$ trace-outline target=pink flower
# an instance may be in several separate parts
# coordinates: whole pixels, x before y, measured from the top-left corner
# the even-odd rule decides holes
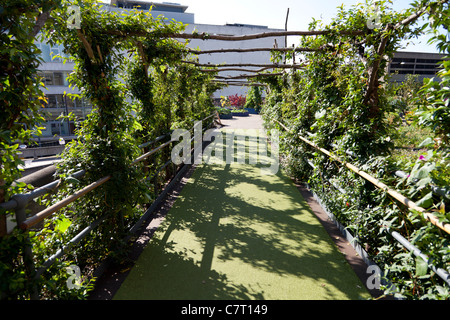
[[[421,160],[425,161],[426,160],[424,156],[422,154],[419,158],[419,160]]]

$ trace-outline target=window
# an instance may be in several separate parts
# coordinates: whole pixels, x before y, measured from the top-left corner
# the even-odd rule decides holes
[[[48,95],[46,96],[47,100],[47,108],[57,108],[56,96],[54,95]]]
[[[413,58],[393,58],[393,60],[391,61],[396,62],[400,62],[398,63],[405,62],[414,63],[415,61],[415,59]]]
[[[61,58],[59,57],[60,51],[59,47],[53,47],[50,49],[50,53],[51,61],[54,62],[61,62]]]
[[[400,69],[414,69],[414,65],[412,64],[404,64],[400,63],[402,64],[394,63],[396,64],[391,64],[391,68]]]
[[[46,107],[47,108],[65,108],[64,96],[61,94],[57,94],[55,95],[46,95],[47,101],[48,101]]]
[[[51,134],[54,135],[60,135],[61,133],[61,124],[58,122],[55,122],[51,123]]]
[[[67,80],[66,73],[62,72],[39,72],[38,75],[39,76],[43,78],[42,81],[46,86],[56,85],[59,86],[68,86],[68,82]]]
[[[55,95],[57,103],[57,108],[63,108],[65,107],[64,98],[62,94],[57,94],[59,95]]]
[[[43,74],[44,80],[44,82],[46,86],[51,85],[53,85],[54,84],[53,79],[53,73],[47,73],[47,72]]]
[[[434,75],[437,73],[434,71],[424,70],[426,71],[416,71],[416,74],[430,75]]]
[[[54,78],[54,85],[61,86],[65,85],[64,84],[63,73],[60,72],[56,72],[53,74]]]

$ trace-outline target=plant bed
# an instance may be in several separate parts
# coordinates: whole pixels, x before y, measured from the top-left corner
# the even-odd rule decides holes
[[[222,119],[231,119],[233,118],[233,114],[229,113],[230,114],[219,114],[219,118]]]
[[[254,108],[245,108],[246,111],[250,114],[259,114],[259,112]]]
[[[232,115],[234,116],[241,117],[249,116],[249,112],[247,111],[237,111],[239,112],[232,111]]]

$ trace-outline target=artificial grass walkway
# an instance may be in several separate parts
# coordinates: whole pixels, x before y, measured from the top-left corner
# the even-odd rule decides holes
[[[200,164],[182,190],[180,195],[113,299],[119,300],[134,299],[174,299],[178,300],[253,299],[289,300],[320,299],[338,300],[349,299],[369,299],[370,295],[339,251],[290,179],[281,170],[271,176],[260,170],[265,164],[250,164],[230,163]]]

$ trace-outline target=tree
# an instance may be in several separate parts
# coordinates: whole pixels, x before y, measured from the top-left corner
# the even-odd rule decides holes
[[[261,109],[262,101],[261,91],[261,87],[259,86],[251,86],[249,90],[246,99],[245,108],[252,108],[258,111]]]

